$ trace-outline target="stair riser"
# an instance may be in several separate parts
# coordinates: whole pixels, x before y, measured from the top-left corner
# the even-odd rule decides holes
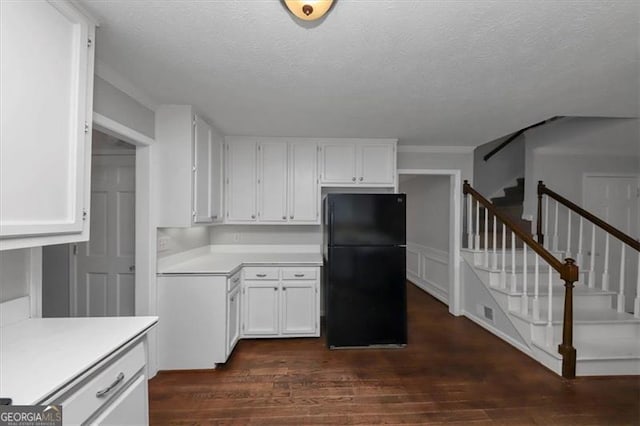
[[[612,309],[612,300],[610,295],[574,295],[574,309]],[[510,295],[509,298],[509,310],[520,312],[522,304],[522,297]],[[552,296],[552,302],[553,306],[558,306],[564,303],[564,296]],[[528,301],[528,313],[531,317],[533,314],[533,307],[534,297],[529,294]],[[548,303],[548,297],[540,295],[539,298],[539,307],[546,307]],[[546,312],[540,315],[546,316]]]
[[[623,375],[640,375],[640,359],[610,359],[608,360],[578,360],[576,367],[576,376],[600,376]]]
[[[492,249],[487,253],[489,264],[491,267],[494,259],[499,269],[502,264],[502,258],[501,241],[498,241],[498,249],[494,257]],[[482,252],[473,252],[474,264],[477,266],[484,266],[485,254],[483,250]],[[530,267],[534,266],[535,258],[536,254],[532,250],[528,249],[527,252],[527,265]],[[515,266],[523,266],[524,262],[524,257],[520,248],[516,253]],[[512,265],[512,255],[511,250],[507,250],[505,254],[505,267]],[[561,259],[562,254],[558,252],[551,252],[557,259]],[[546,263],[540,259],[539,264],[541,268],[547,268]]]
[[[501,272],[488,272],[490,285],[493,287],[499,287],[501,284]],[[552,291],[554,291],[558,288],[564,288],[564,282],[556,272],[552,276],[552,284],[553,288]],[[548,288],[548,276],[546,272],[544,274],[540,273],[539,276],[539,288]],[[532,290],[535,284],[535,274],[530,272],[527,276],[527,289]],[[523,274],[516,274],[517,289],[522,289],[523,285]],[[510,288],[512,277],[511,273],[507,272],[505,275],[507,289]],[[587,283],[585,274],[580,274],[581,279],[578,283],[582,282]],[[581,285],[580,283],[575,285]]]

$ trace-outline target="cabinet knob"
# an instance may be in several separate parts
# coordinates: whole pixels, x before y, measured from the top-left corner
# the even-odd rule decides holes
[[[363,177],[361,177],[360,176],[359,181],[363,181]]]
[[[212,217],[214,220],[218,218],[218,216],[217,215],[213,215]]]
[[[234,302],[234,298],[235,299],[233,296],[230,300],[232,302]]]
[[[257,218],[256,217],[255,213],[254,215],[251,215],[252,220],[253,219]]]
[[[355,182],[356,181],[356,177],[353,177],[352,180],[353,181]]]
[[[292,215],[291,214],[290,219],[294,219],[294,216]]]
[[[285,220],[286,220],[286,216],[282,216],[282,219]]]
[[[275,287],[273,288],[275,292],[276,291],[278,290],[278,287]]]
[[[288,289],[285,287],[283,287],[283,291],[286,291]]]

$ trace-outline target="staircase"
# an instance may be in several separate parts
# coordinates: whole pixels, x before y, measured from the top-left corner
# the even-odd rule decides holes
[[[523,344],[504,339],[553,371],[566,377],[563,367],[563,356],[559,352],[559,345],[565,344],[564,351],[575,348],[575,376],[607,375],[640,375],[640,317],[613,308],[617,294],[598,284],[597,274],[590,281],[588,275],[594,273],[586,268],[580,269],[571,298],[571,315],[567,317],[565,310],[565,283],[553,267],[532,249],[535,244],[538,250],[544,250],[556,259],[556,263],[561,265],[564,260],[564,253],[560,251],[547,251],[534,241],[525,244],[508,229],[503,243],[502,234],[503,222],[499,219],[495,221],[498,232],[495,237],[484,229],[484,214],[479,215],[469,202],[467,209],[481,217],[479,223],[467,222],[472,234],[462,255],[470,270],[481,283],[520,337]],[[518,187],[523,185],[524,181],[519,179],[518,186],[505,190],[505,196],[494,200],[499,204],[493,212],[509,207],[517,215]],[[494,214],[482,206],[489,218],[486,222],[491,231],[494,227]],[[485,318],[489,329],[497,327],[490,318]],[[532,239],[529,225],[522,237]],[[572,327],[564,328],[565,318],[569,317]],[[512,238],[517,241],[513,249],[508,242]],[[465,189],[465,194],[475,195],[473,189]],[[505,333],[498,329],[496,334],[504,338]],[[509,217],[505,220],[520,225]],[[628,285],[636,285],[631,278]],[[504,211],[503,216],[512,216]],[[490,244],[484,244],[485,237]]]

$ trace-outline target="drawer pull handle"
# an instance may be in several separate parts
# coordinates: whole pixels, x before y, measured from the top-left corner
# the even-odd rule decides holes
[[[238,282],[240,278],[238,277],[237,277],[231,281],[233,282],[231,283],[236,283]]]
[[[119,384],[123,381],[125,377],[124,373],[120,372],[117,377],[116,380],[107,387],[100,391],[96,392],[96,397],[100,398],[104,397]]]
[[[306,275],[304,274],[294,274],[294,276],[300,278],[300,277],[304,277]]]
[[[266,277],[268,275],[264,274],[256,274],[257,277],[262,278]]]
[[[278,287],[275,287],[273,288],[275,292],[276,291],[278,290]]]

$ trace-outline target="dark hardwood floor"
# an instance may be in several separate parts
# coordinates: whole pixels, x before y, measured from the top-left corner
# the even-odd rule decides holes
[[[150,381],[150,424],[361,424],[394,423],[431,424],[444,423],[470,424],[557,425],[597,424],[601,425],[640,424],[640,377],[579,378],[571,381],[563,379],[467,319],[450,316],[445,306],[409,283],[408,288],[409,343],[406,349],[328,351],[324,339],[241,340],[228,363],[213,371],[181,372],[162,372]]]

